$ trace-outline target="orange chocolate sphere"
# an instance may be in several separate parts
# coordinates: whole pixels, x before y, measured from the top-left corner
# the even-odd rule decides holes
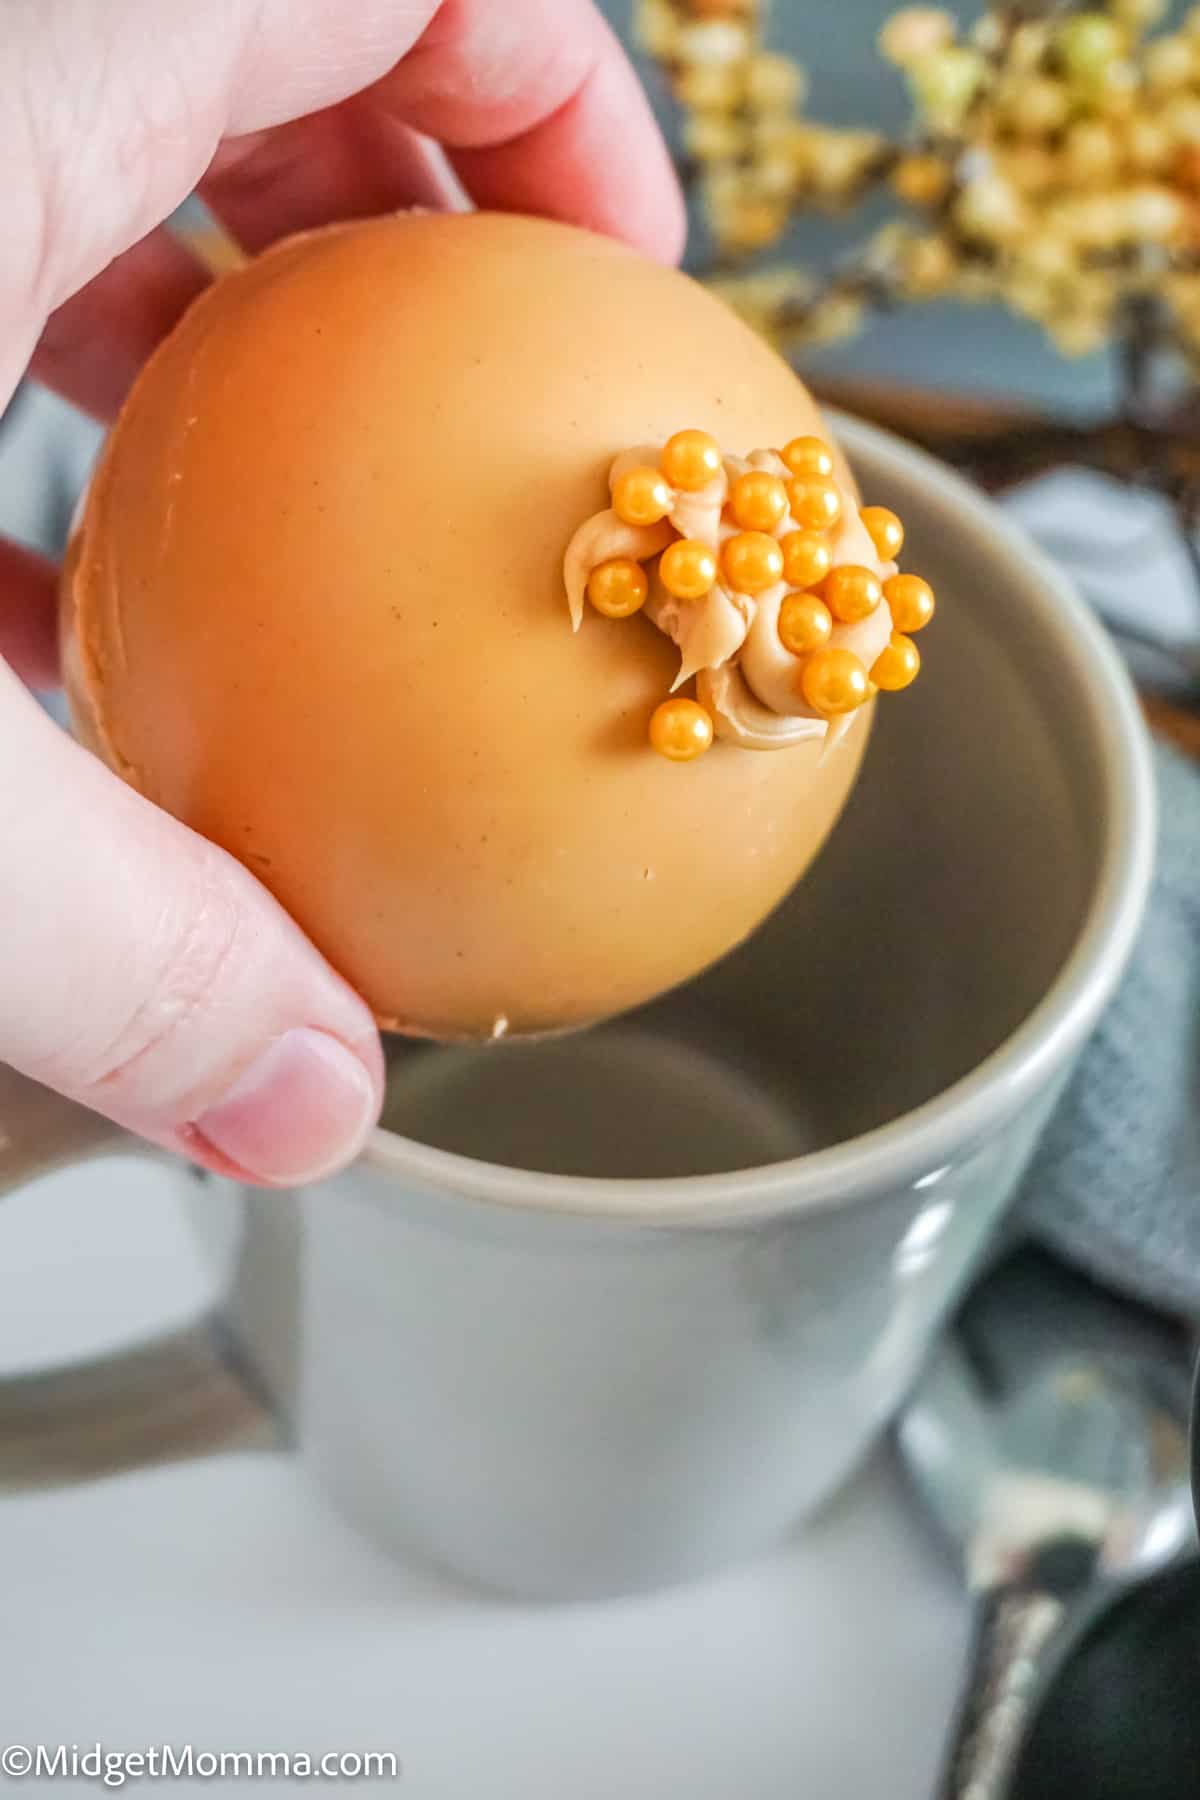
[[[819,413],[788,367],[724,306],[688,279],[582,230],[519,217],[480,215],[393,217],[301,235],[221,279],[192,308],[143,373],[110,436],[71,548],[63,589],[64,658],[78,734],[143,794],[238,857],[277,897],[389,1027],[451,1039],[574,1027],[641,1002],[698,972],[745,937],[796,881],[831,829],[855,779],[871,708],[824,762],[819,740],[764,754],[723,742],[686,764],[655,753],[648,724],[675,676],[679,654],[645,617],[606,618],[593,606],[575,635],[563,596],[563,551],[580,521],[607,503],[606,474],[616,451],[697,426],[735,455],[822,431]]]

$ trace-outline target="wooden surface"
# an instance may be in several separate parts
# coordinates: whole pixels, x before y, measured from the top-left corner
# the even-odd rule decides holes
[[[1153,730],[1170,741],[1180,750],[1200,762],[1200,713],[1181,709],[1155,696],[1143,693],[1141,697],[1144,710]]]

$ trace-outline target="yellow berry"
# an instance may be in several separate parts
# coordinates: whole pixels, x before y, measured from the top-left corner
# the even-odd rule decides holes
[[[873,614],[882,600],[883,590],[879,577],[870,569],[863,566],[848,564],[833,568],[822,585],[821,595],[836,620],[845,623],[857,623]]]
[[[992,14],[986,13],[971,26],[970,39],[974,46],[989,56],[997,56],[1004,48],[1007,34],[1005,23]]]
[[[1145,81],[1151,92],[1159,95],[1187,87],[1192,83],[1196,70],[1193,44],[1183,37],[1166,35],[1148,46],[1145,52],[1143,66]]]
[[[817,595],[810,593],[792,593],[785,597],[780,610],[778,622],[778,635],[785,649],[795,655],[804,655],[825,645],[831,636],[833,620],[828,608]]]
[[[987,61],[978,51],[964,46],[950,44],[907,65],[906,72],[914,100],[925,121],[935,129],[953,131],[961,124],[988,72]]]
[[[670,594],[679,599],[691,601],[700,599],[710,591],[717,579],[717,559],[713,549],[699,540],[680,539],[670,545],[663,551],[659,564],[659,572],[663,585]]]
[[[839,522],[842,510],[841,494],[835,482],[823,477],[796,477],[787,483],[787,492],[791,512],[800,526],[811,531],[828,531]]]
[[[756,155],[749,168],[750,178],[758,191],[769,197],[789,199],[797,189],[798,175],[794,159],[784,152],[768,150]]]
[[[897,574],[884,582],[883,593],[889,607],[895,629],[902,633],[912,633],[920,630],[930,622],[935,610],[935,595],[929,583],[915,574]]]
[[[827,444],[815,436],[801,436],[790,441],[781,452],[782,460],[794,477],[832,477],[835,465],[833,454]]]
[[[713,723],[707,711],[696,701],[685,698],[674,698],[661,702],[650,719],[649,737],[652,747],[669,760],[683,763],[693,760],[708,750],[713,740]]]
[[[902,283],[905,293],[916,298],[927,298],[943,294],[954,284],[958,267],[955,253],[946,239],[940,236],[914,238],[904,247],[901,262]]]
[[[860,516],[878,555],[884,561],[894,561],[899,555],[904,543],[904,529],[901,521],[895,513],[886,508],[875,506],[862,508]]]
[[[730,537],[722,547],[721,558],[723,571],[731,587],[737,592],[749,595],[759,593],[782,579],[784,571],[784,557],[779,541],[763,532],[745,531]]]
[[[1046,322],[1056,314],[1059,308],[1059,298],[1054,285],[1035,273],[1023,270],[1019,266],[1011,275],[1005,276],[1001,292],[1006,304],[1019,315],[1041,322]]]
[[[1009,186],[1020,196],[1040,195],[1060,186],[1062,179],[1061,150],[1053,152],[1036,143],[1028,142],[1019,144],[997,160],[998,170]],[[1022,247],[1028,234],[1022,233]]]
[[[613,508],[621,520],[629,525],[642,526],[657,523],[669,513],[673,504],[673,494],[667,478],[659,471],[643,465],[626,471],[618,479],[613,488],[612,497]]]
[[[1078,84],[1076,91],[1078,99],[1098,113],[1111,118],[1126,120],[1132,115],[1142,93],[1140,72],[1136,64],[1127,60],[1119,59],[1112,62],[1088,84]]]
[[[1163,186],[1145,185],[1128,190],[1121,198],[1121,209],[1129,238],[1140,243],[1160,243],[1168,241],[1182,228],[1186,215],[1183,201],[1178,194]]]
[[[1002,175],[992,173],[981,176],[965,185],[954,207],[955,222],[968,237],[989,243],[1007,241],[1018,237],[1027,225],[1026,211],[1018,192]]]
[[[1044,21],[1031,20],[1016,27],[1009,37],[1008,60],[1014,71],[1030,72],[1042,68],[1050,42],[1049,25]]]
[[[629,558],[614,558],[600,564],[592,570],[587,582],[587,596],[593,607],[606,617],[620,619],[628,617],[639,611],[647,598],[648,582],[645,572],[637,562]]]
[[[847,293],[839,294],[833,293],[814,303],[807,314],[802,341],[810,345],[834,342],[853,335],[861,329],[866,315],[866,301],[860,296]]]
[[[884,147],[884,141],[879,134],[868,131],[836,130],[831,128],[814,132],[810,137],[805,173],[809,184],[825,199],[846,199],[858,187],[866,182]]]
[[[1113,130],[1101,120],[1084,119],[1077,122],[1067,133],[1063,149],[1063,157],[1067,174],[1076,181],[1104,185],[1109,184],[1119,165],[1120,154]]]
[[[853,711],[867,699],[869,683],[867,672],[861,660],[851,651],[840,648],[821,648],[806,657],[800,668],[799,685],[802,698],[817,713],[832,716]]]
[[[675,95],[683,106],[700,111],[732,111],[741,104],[745,86],[739,69],[725,65],[694,64],[681,70],[675,83]]]
[[[1067,242],[1049,233],[1043,233],[1024,240],[1020,248],[1019,267],[1049,282],[1057,282],[1072,275],[1076,265],[1075,253]]]
[[[729,499],[734,520],[743,530],[772,533],[788,512],[788,495],[782,480],[764,471],[750,470],[737,477]]]
[[[746,136],[744,128],[735,117],[714,113],[698,113],[690,115],[683,127],[683,144],[688,156],[700,163],[716,163],[729,161],[740,156],[746,148]]]
[[[920,652],[910,638],[895,631],[888,645],[872,665],[869,678],[880,689],[886,692],[898,692],[908,687],[916,678],[920,669]]]
[[[904,155],[892,172],[891,185],[898,198],[911,206],[926,207],[938,204],[948,191],[952,176],[943,159],[930,153]]]
[[[1163,113],[1163,124],[1175,146],[1192,147],[1200,145],[1200,99],[1190,94],[1181,94],[1172,100]]]
[[[748,195],[736,203],[721,223],[720,234],[725,245],[732,249],[747,252],[766,248],[776,243],[786,229],[790,214],[787,196],[760,196],[756,198]]]
[[[1155,173],[1165,168],[1172,158],[1172,141],[1170,133],[1158,118],[1139,117],[1130,121],[1127,129],[1125,148],[1129,162],[1139,173]]]
[[[792,117],[769,113],[759,115],[750,122],[750,133],[757,157],[775,155],[787,162],[795,175],[806,158],[810,142],[808,125]],[[758,165],[748,172],[752,187],[758,179]]]
[[[953,41],[956,27],[954,17],[944,10],[930,7],[913,6],[901,9],[886,20],[878,35],[877,44],[881,54],[895,65],[903,67],[920,58],[942,49]]]
[[[1093,354],[1104,347],[1110,337],[1110,328],[1107,319],[1102,316],[1081,313],[1076,315],[1068,315],[1050,325],[1051,335],[1057,348],[1065,357],[1076,357]]]
[[[790,586],[802,589],[816,587],[829,572],[832,565],[832,551],[826,539],[815,532],[799,530],[787,533],[781,541],[784,563],[784,577]]]
[[[1065,84],[1048,76],[1023,75],[1009,82],[1001,95],[1005,120],[1017,134],[1023,136],[1037,136],[1060,129],[1066,123],[1070,110],[1070,98]]]
[[[687,492],[694,492],[704,488],[722,471],[722,460],[720,447],[711,435],[701,430],[687,429],[676,433],[667,441],[660,458],[662,472],[674,488]]]
[[[679,19],[667,0],[638,0],[634,23],[638,42],[648,55],[665,59],[673,58],[676,52],[679,29]]]
[[[1111,11],[1123,24],[1137,32],[1141,32],[1161,22],[1168,9],[1168,0],[1110,0]]]
[[[1099,11],[1078,13],[1064,20],[1057,30],[1055,45],[1065,67],[1072,76],[1087,79],[1103,73],[1105,69],[1120,53],[1123,47],[1123,35],[1118,23]]]
[[[677,46],[678,57],[684,64],[728,65],[741,63],[746,57],[749,47],[749,38],[745,25],[719,14],[687,26],[680,33]]]
[[[763,111],[787,112],[795,109],[805,98],[805,76],[801,68],[788,57],[776,54],[760,53],[751,59],[746,74],[746,97],[752,108]]]

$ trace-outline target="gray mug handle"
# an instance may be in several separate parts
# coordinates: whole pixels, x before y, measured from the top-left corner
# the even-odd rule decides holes
[[[61,1486],[140,1468],[184,1460],[222,1450],[268,1448],[279,1444],[278,1425],[241,1370],[221,1317],[212,1312],[144,1344],[44,1373],[0,1377],[0,1493]],[[166,1157],[105,1120],[0,1064],[0,1197],[45,1173],[121,1151]],[[3,1225],[0,1211],[0,1258],[3,1254]]]

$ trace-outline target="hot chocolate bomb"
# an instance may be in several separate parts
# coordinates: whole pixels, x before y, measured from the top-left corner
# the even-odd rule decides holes
[[[829,442],[816,407],[792,371],[730,311],[689,279],[586,232],[524,217],[398,216],[303,234],[223,277],[199,299],[143,371],[107,443],[70,549],[61,593],[64,666],[78,734],[137,790],[239,858],[277,897],[389,1028],[451,1040],[572,1028],[633,1006],[694,975],[746,937],[803,873],[833,826],[855,781],[875,701],[870,667],[826,714],[811,658],[839,623],[823,552],[801,572],[799,538],[788,446]],[[828,453],[840,520],[825,522],[833,559],[871,579],[872,657],[896,652],[887,583],[896,539],[869,535],[841,457]],[[754,691],[753,669],[770,665],[772,692]],[[778,647],[753,625],[767,607]],[[779,698],[795,660],[795,707]],[[644,528],[624,515],[660,507]]]

